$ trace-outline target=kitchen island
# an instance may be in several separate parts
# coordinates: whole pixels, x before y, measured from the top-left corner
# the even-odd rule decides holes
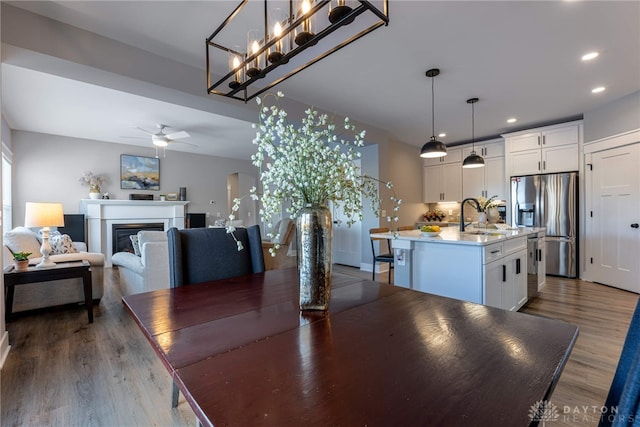
[[[527,301],[527,264],[529,255],[527,251],[527,240],[530,235],[544,238],[545,228],[520,228],[513,230],[481,229],[469,229],[463,233],[454,227],[445,227],[438,236],[426,237],[418,230],[404,231],[397,233],[386,233],[372,235],[391,239],[394,253],[394,281],[396,285],[420,291],[487,305],[514,311],[522,307]]]

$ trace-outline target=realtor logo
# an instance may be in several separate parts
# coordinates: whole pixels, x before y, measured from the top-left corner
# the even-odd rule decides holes
[[[556,421],[560,416],[559,412],[557,407],[549,401],[543,400],[544,401],[539,401],[532,405],[529,411],[529,417],[531,421],[542,422],[542,426],[544,427],[546,422],[551,421]]]

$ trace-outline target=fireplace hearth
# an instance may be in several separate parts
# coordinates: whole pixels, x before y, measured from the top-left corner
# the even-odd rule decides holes
[[[164,231],[164,223],[139,223],[135,224],[112,224],[112,254],[119,252],[127,252],[134,253],[134,251],[130,237],[132,235],[136,235],[140,230],[157,231]]]

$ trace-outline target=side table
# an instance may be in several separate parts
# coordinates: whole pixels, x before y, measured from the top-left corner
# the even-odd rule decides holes
[[[85,302],[87,310],[89,323],[93,323],[93,311],[92,282],[90,264],[88,261],[78,261],[74,262],[57,263],[53,268],[38,269],[31,265],[27,271],[17,271],[14,269],[4,273],[5,301],[5,319],[8,323],[11,318],[15,286],[25,284],[39,282],[45,282],[63,279],[76,278],[82,278]]]

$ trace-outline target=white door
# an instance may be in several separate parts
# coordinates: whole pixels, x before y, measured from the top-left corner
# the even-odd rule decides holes
[[[361,233],[362,223],[359,221],[347,227],[348,218],[343,214],[341,209],[336,208],[331,202],[328,207],[331,209],[333,224],[332,247],[332,263],[346,265],[360,268],[362,260]],[[360,160],[355,160],[356,165],[360,168]]]
[[[588,257],[594,281],[635,292],[640,293],[640,229],[638,225],[640,221],[640,144],[627,146],[594,153],[592,159],[593,168],[592,175],[592,208],[593,212],[592,233],[592,253]]]

